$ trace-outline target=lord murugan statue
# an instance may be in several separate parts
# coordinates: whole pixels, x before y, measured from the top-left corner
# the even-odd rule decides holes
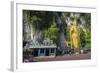
[[[79,28],[77,24],[77,21],[74,19],[72,22],[72,24],[70,28],[70,42],[71,48],[75,49],[79,49],[80,45],[80,32]]]

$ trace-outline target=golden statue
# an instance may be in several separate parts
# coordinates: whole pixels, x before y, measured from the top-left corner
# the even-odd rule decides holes
[[[80,45],[80,31],[78,25],[77,27],[77,23],[75,19],[74,19],[70,28],[70,40],[71,48],[77,49],[75,48],[79,49]]]

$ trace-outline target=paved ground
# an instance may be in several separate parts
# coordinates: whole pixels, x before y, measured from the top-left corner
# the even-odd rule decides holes
[[[36,62],[49,61],[57,61],[70,60],[78,60],[91,59],[91,53],[86,53],[88,54],[80,54],[74,55],[76,54],[72,55],[66,55],[53,57],[44,57],[34,58],[33,60]]]

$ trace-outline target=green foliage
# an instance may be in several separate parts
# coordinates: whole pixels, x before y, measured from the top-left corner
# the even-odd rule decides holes
[[[51,39],[49,40],[53,40],[54,43],[57,43],[58,33],[59,29],[57,28],[56,24],[52,24],[50,28],[49,27],[47,31],[45,31],[45,37]]]
[[[91,48],[91,32],[88,32],[87,30],[86,34],[85,39],[86,37],[86,46],[84,47],[88,48]]]
[[[91,32],[88,32],[87,30],[86,35],[86,41],[90,42],[91,40]]]
[[[82,49],[84,46],[85,48],[86,42],[85,35],[86,37],[86,35],[82,28],[80,28],[80,41]]]

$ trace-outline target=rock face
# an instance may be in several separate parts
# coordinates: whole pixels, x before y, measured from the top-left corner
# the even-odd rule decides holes
[[[37,31],[37,33],[34,33],[34,36],[31,31],[32,29],[32,28],[29,22],[31,22],[29,20],[29,16],[30,16],[28,12],[27,11],[23,14],[25,14],[23,18],[23,29],[24,27],[23,32],[23,44],[24,42],[23,47],[27,49],[30,47],[30,44],[36,45],[40,45],[43,44],[43,39],[41,39],[42,37],[42,32],[41,31]],[[53,14],[55,17],[55,21],[59,29],[59,33],[58,37],[59,35],[58,42],[58,46],[60,51],[63,51],[67,49],[67,45],[65,43],[65,33],[66,21],[63,13],[61,12],[54,12],[54,14]]]
[[[32,40],[31,36],[31,32],[30,28],[31,30],[29,23],[30,25],[28,18],[29,20],[29,15],[28,11],[24,11],[23,15],[24,13],[23,18],[23,47],[24,49],[28,49],[29,48],[29,44],[31,44],[31,40]]]
[[[66,21],[63,13],[59,12],[57,13],[56,11],[55,16],[55,18],[57,25],[59,29],[59,40],[58,38],[59,42],[58,40],[58,46],[60,51],[65,52],[63,51],[67,49],[67,45],[65,43],[65,36],[64,32],[65,34]]]

